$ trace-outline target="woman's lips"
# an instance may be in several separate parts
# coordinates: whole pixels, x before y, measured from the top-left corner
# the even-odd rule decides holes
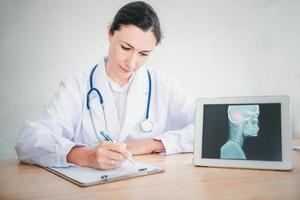
[[[131,72],[125,68],[121,66],[119,66],[122,71],[127,73]]]

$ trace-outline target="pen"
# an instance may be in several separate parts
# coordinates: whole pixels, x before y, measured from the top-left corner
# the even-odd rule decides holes
[[[104,137],[106,141],[115,142],[110,136],[102,131],[100,131],[100,134]],[[125,155],[124,155],[128,161],[129,161],[134,165],[136,165],[135,161],[130,157]]]

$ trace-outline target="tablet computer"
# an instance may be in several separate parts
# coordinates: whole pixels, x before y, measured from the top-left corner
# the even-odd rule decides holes
[[[196,166],[209,166],[220,167],[243,168],[282,170],[292,170],[292,156],[291,143],[292,139],[291,132],[291,111],[290,100],[288,96],[258,96],[256,97],[233,97],[211,98],[198,98],[196,104],[195,130],[194,145],[194,159],[193,161]]]

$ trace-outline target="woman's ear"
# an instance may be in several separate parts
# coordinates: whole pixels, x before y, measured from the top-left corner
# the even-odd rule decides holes
[[[107,32],[109,41],[110,43],[113,35],[111,31],[111,24],[109,24],[107,28]]]

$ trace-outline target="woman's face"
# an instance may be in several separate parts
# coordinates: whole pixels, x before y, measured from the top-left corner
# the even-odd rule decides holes
[[[113,35],[109,32],[109,40],[110,44],[109,51],[107,66],[108,74],[115,78],[124,80],[124,79],[128,80],[132,74],[134,72],[138,69],[145,63],[156,44],[156,38],[151,30],[145,31],[133,25],[122,25],[119,30],[115,31]]]

